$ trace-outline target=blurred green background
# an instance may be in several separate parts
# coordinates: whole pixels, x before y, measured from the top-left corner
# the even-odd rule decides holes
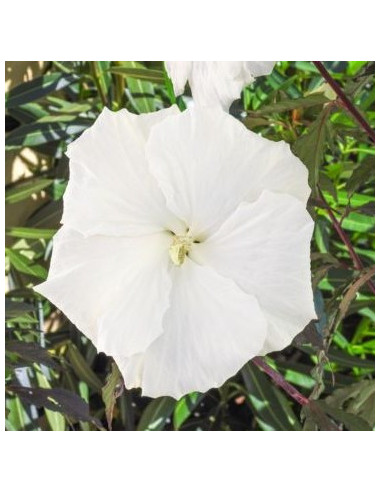
[[[312,272],[318,323],[312,323],[282,352],[270,354],[264,361],[315,404],[303,408],[274,384],[252,361],[221,387],[203,394],[193,393],[177,401],[170,398],[141,398],[139,390],[125,391],[118,370],[110,358],[97,353],[93,345],[52,305],[30,288],[47,276],[53,235],[59,227],[62,210],[62,198],[68,179],[68,159],[64,154],[67,144],[89,127],[105,105],[114,110],[125,108],[134,113],[155,111],[175,103],[183,110],[189,101],[189,92],[176,99],[162,62],[50,61],[46,62],[6,62],[6,374],[6,430],[16,430],[235,430],[372,430],[374,426],[374,296],[373,287],[374,261],[374,146],[368,135],[348,113],[312,62],[278,62],[271,75],[258,78],[231,107],[230,112],[250,129],[269,139],[287,141],[308,168],[312,193],[308,208],[316,223],[312,249]],[[373,128],[374,124],[374,61],[324,62],[330,74]]]

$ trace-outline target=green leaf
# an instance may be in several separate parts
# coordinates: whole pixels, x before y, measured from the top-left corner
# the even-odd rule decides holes
[[[359,165],[353,172],[351,177],[347,180],[346,187],[349,195],[351,195],[359,188],[366,184],[369,180],[374,178],[375,172],[375,161],[374,157],[370,156],[369,157],[359,164]]]
[[[252,362],[248,362],[241,371],[248,393],[249,401],[259,425],[263,430],[280,431],[301,430],[299,422],[292,409],[289,402],[258,368],[254,366]]]
[[[6,150],[17,149],[21,147],[33,147],[56,141],[66,140],[81,133],[91,125],[95,121],[79,118],[75,119],[71,116],[67,115],[66,122],[64,116],[54,117],[50,116],[34,123],[24,125],[16,129],[6,136],[5,140]]]
[[[131,78],[135,78],[141,80],[157,83],[163,84],[165,80],[164,74],[161,71],[157,70],[143,68],[139,68],[129,67],[124,66],[122,67],[112,67],[108,69],[108,71],[115,74],[119,74]]]
[[[23,324],[21,323],[30,324],[38,324],[38,320],[34,317],[28,313],[26,313],[22,315],[18,315],[14,317],[7,318],[7,324],[13,323],[14,324]]]
[[[316,120],[310,126],[307,133],[299,137],[295,142],[293,146],[293,151],[302,161],[307,166],[309,173],[309,183],[316,197],[318,193],[317,187],[319,182],[319,177],[320,167],[324,160],[325,146],[330,130],[330,121],[329,119],[332,108],[329,106],[324,108]]]
[[[40,104],[36,103],[28,103],[8,110],[9,114],[20,122],[23,123],[30,123],[40,119],[41,118],[49,115],[48,111],[41,106]]]
[[[48,351],[42,347],[38,344],[33,342],[26,342],[15,340],[6,341],[5,348],[7,352],[11,352],[16,354],[24,360],[29,362],[42,364],[58,370],[60,366],[54,361]]]
[[[112,430],[112,425],[113,413],[117,398],[120,396],[124,389],[122,376],[115,362],[113,362],[111,368],[111,372],[107,375],[106,382],[102,389],[102,398],[105,405],[105,412],[109,430]]]
[[[320,401],[311,400],[308,404],[304,406],[302,410],[302,414],[305,420],[303,428],[303,431],[315,431],[319,430],[324,431],[340,431],[339,427],[328,417],[324,411],[320,406]]]
[[[353,431],[372,431],[372,429],[366,421],[360,417],[329,405],[323,401],[316,402],[323,411],[331,417],[338,422],[343,424],[348,430]]]
[[[322,94],[313,94],[302,98],[292,99],[286,99],[273,103],[262,106],[258,110],[254,111],[247,111],[249,116],[257,117],[274,113],[278,113],[291,110],[310,107],[327,103],[330,100]]]
[[[66,426],[65,417],[61,413],[44,408],[45,415],[52,431],[66,431]],[[38,384],[41,388],[45,388],[48,389],[52,387],[47,379],[40,371],[36,371],[36,377]]]
[[[109,90],[112,79],[111,75],[108,71],[109,68],[111,63],[110,61],[96,61],[98,62],[93,62],[97,64],[97,73],[99,73],[99,82],[101,86],[101,89],[105,95],[107,95]]]
[[[51,111],[68,114],[75,114],[86,113],[92,109],[92,104],[84,102],[77,103],[79,102],[70,102],[63,99],[57,97],[49,96],[46,100],[52,105],[48,105]]]
[[[137,429],[139,431],[159,431],[163,429],[166,423],[166,421],[172,413],[176,405],[176,400],[170,397],[161,397],[152,401],[146,408],[139,422]]]
[[[34,227],[51,228],[56,228],[58,229],[62,215],[63,209],[63,203],[61,199],[57,201],[52,201],[44,204],[35,212],[30,216],[26,222],[26,225]]]
[[[73,369],[79,379],[87,384],[96,391],[99,392],[103,385],[101,381],[92,370],[87,362],[78,349],[73,343],[68,343],[67,355]]]
[[[28,198],[34,193],[41,191],[46,188],[54,182],[50,179],[38,179],[34,179],[7,187],[5,194],[5,202],[12,204]]]
[[[6,407],[8,411],[6,426],[7,430],[16,431],[25,430],[25,428],[31,421],[23,405],[18,397],[14,397],[6,399]]]
[[[10,318],[18,316],[23,315],[27,313],[33,312],[35,309],[34,305],[29,303],[10,300],[10,299],[6,297],[5,300],[5,310],[6,318]]]
[[[375,218],[371,216],[367,215],[360,214],[355,212],[351,212],[342,222],[343,229],[350,231],[356,232],[360,232],[364,233],[373,231],[375,227]]]
[[[179,430],[179,429],[185,422],[188,418],[204,397],[203,393],[193,392],[183,397],[177,402],[174,410],[173,421],[174,426],[175,430]]]
[[[65,74],[57,72],[36,78],[31,81],[23,83],[10,90],[6,99],[6,108],[14,108],[18,106],[26,104],[41,98],[55,91],[61,90],[73,83],[79,80],[78,76],[74,74]]]
[[[375,266],[366,268],[358,273],[354,280],[351,281],[344,291],[343,295],[335,312],[331,319],[328,327],[328,331],[332,333],[335,331],[339,324],[345,317],[351,303],[356,297],[358,292],[365,283],[369,282],[375,274]]]
[[[350,203],[353,208],[361,207],[369,203],[371,203],[375,201],[375,197],[364,194],[354,193],[350,198]],[[343,205],[346,206],[348,202],[349,198],[347,193],[344,191],[338,191],[337,196],[338,194],[338,201],[339,205]]]
[[[337,389],[329,396],[325,400],[326,404],[331,408],[340,409],[348,413],[359,417],[366,422],[369,427],[373,428],[375,424],[375,380],[362,380],[360,382]],[[372,430],[368,428],[362,430]],[[347,425],[343,419],[342,422]],[[356,431],[360,429],[352,429]],[[333,415],[334,418],[337,418]]]
[[[88,404],[76,394],[65,389],[59,388],[50,389],[40,388],[25,387],[17,385],[10,385],[6,387],[6,391],[14,394],[18,396],[25,402],[38,407],[43,407],[53,411],[62,413],[70,417],[76,421],[89,421],[100,427],[101,425],[99,421],[90,415]]]
[[[331,347],[327,355],[328,359],[332,362],[336,363],[344,367],[349,368],[360,368],[374,370],[375,366],[375,362],[371,360],[367,359],[362,359],[358,357],[349,354],[342,350],[338,350]],[[302,351],[315,356],[316,351],[314,349],[307,346],[299,347]]]
[[[281,74],[278,70],[274,69],[271,73],[266,79],[268,84],[278,92],[281,90],[283,91],[292,98],[298,98],[302,97],[302,93],[296,86],[294,83],[296,79],[296,76],[289,77]]]
[[[57,231],[56,229],[42,229],[26,227],[11,227],[6,229],[6,235],[17,238],[34,239],[51,239]]]
[[[47,272],[45,268],[40,265],[35,264],[24,255],[14,250],[6,248],[6,254],[8,257],[11,264],[17,271],[30,275],[44,279],[47,277]]]
[[[319,75],[321,74],[314,64],[310,61],[295,61],[295,63],[294,64],[296,68],[303,72],[309,72]]]
[[[139,113],[146,113],[155,111],[157,109],[155,106],[155,92],[152,83],[145,80],[138,79],[130,77],[127,77],[127,83],[129,91],[129,98],[135,109]],[[126,61],[120,63],[123,63],[123,67],[127,68],[144,69],[142,65],[134,61]]]

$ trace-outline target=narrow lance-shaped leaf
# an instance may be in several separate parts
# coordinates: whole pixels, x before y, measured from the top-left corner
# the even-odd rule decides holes
[[[366,183],[371,179],[374,178],[375,170],[375,160],[374,156],[367,156],[369,157],[359,164],[359,165],[353,172],[352,176],[347,180],[346,187],[349,195],[352,195],[358,188]]]
[[[375,381],[365,379],[361,381],[342,388],[337,389],[325,399],[326,404],[334,408],[338,408],[344,410],[349,413],[357,416],[366,421],[371,428],[375,425]]]
[[[106,384],[102,387],[102,398],[105,405],[105,412],[109,430],[113,429],[112,428],[113,413],[117,398],[120,396],[124,389],[122,376],[116,364],[113,362],[111,367],[111,371],[108,375],[106,380]]]
[[[109,72],[125,76],[130,78],[134,78],[151,82],[158,83],[164,83],[165,79],[163,74],[161,71],[157,70],[142,68],[138,68],[122,66],[120,67],[112,67],[108,69]]]
[[[24,227],[11,227],[6,230],[6,235],[16,238],[33,239],[51,239],[57,231],[56,229],[43,229]]]
[[[54,182],[50,179],[38,179],[38,178],[26,182],[22,182],[11,186],[6,189],[5,196],[5,201],[8,203],[16,203],[20,201],[30,197],[34,193],[41,191],[46,188]]]
[[[139,113],[145,113],[155,111],[155,95],[154,88],[151,82],[144,80],[133,78],[131,77],[127,77],[128,92],[131,103],[135,106],[135,110]],[[134,61],[124,62],[120,62],[124,67],[129,69],[133,68],[145,70],[142,65]]]
[[[293,151],[302,161],[307,166],[309,173],[309,183],[313,192],[317,197],[318,193],[317,189],[319,182],[319,174],[321,165],[324,159],[325,146],[330,130],[330,122],[329,118],[332,110],[332,106],[326,106],[322,111],[316,120],[309,128],[307,133],[299,137],[295,142],[293,146]]]
[[[50,410],[62,413],[70,417],[76,421],[89,421],[94,423],[95,425],[100,426],[99,420],[90,415],[88,404],[76,394],[65,389],[59,388],[50,389],[25,387],[14,385],[10,385],[6,387],[7,391],[17,395],[25,402],[40,407],[44,407]]]
[[[152,401],[146,408],[141,418],[137,428],[138,431],[159,431],[163,429],[166,423],[166,420],[170,417],[175,407],[177,401],[170,397],[161,397]]]
[[[64,415],[57,411],[53,411],[46,408],[44,409],[47,420],[52,431],[65,431],[66,427],[66,423]],[[36,372],[36,377],[38,384],[41,388],[50,389],[51,386],[47,378],[44,374],[38,370]]]
[[[79,379],[83,381],[95,390],[99,392],[102,387],[102,383],[90,367],[86,360],[79,351],[77,347],[73,344],[69,343],[67,351],[67,355],[70,362],[74,371]]]
[[[300,426],[296,417],[290,406],[288,401],[280,396],[279,390],[272,385],[265,375],[250,362],[248,362],[241,371],[248,394],[249,402],[254,411],[256,419],[260,427],[264,430],[286,431],[295,430],[300,430]]]
[[[355,298],[359,289],[369,281],[375,274],[375,266],[366,269],[362,272],[359,275],[348,287],[340,303],[336,316],[333,317],[332,323],[329,331],[331,332],[334,326],[337,326],[340,322],[345,316],[350,304]]]
[[[185,422],[204,397],[202,393],[194,392],[184,396],[178,401],[174,410],[173,421],[174,427],[177,431]]]
[[[12,108],[8,109],[8,114],[10,115],[20,122],[24,124],[30,123],[40,119],[41,118],[49,115],[49,112],[38,103],[32,102],[28,103]]]
[[[261,116],[270,114],[283,112],[301,108],[308,108],[313,106],[325,104],[325,103],[329,102],[329,99],[321,93],[317,93],[302,98],[292,99],[287,99],[281,100],[277,102],[268,104],[261,107],[255,111],[247,111],[249,116]]]
[[[316,402],[323,411],[336,421],[343,424],[348,430],[353,431],[371,431],[372,429],[366,421],[360,417],[329,405],[323,401]]]
[[[14,301],[6,297],[5,300],[5,312],[6,318],[11,318],[29,313],[34,311],[35,309],[34,305],[29,303],[25,302]]]
[[[311,400],[308,405],[304,406],[302,410],[302,415],[305,420],[303,428],[304,431],[336,431],[340,430],[336,424],[328,417],[324,411],[320,406],[318,401]]]
[[[10,90],[6,98],[6,108],[13,108],[39,99],[55,91],[61,90],[79,79],[78,75],[72,74],[65,74],[58,72],[42,76],[21,84]]]
[[[59,369],[60,367],[52,358],[48,351],[36,343],[32,342],[25,342],[16,340],[6,341],[5,350],[9,352],[13,352],[23,359],[32,363],[36,362],[50,367],[55,369]]]
[[[45,268],[39,264],[35,264],[24,255],[14,250],[6,248],[6,254],[8,257],[11,264],[17,271],[30,275],[44,279],[47,277],[47,272]]]
[[[93,123],[93,120],[81,119],[73,119],[69,115],[70,121],[64,121],[61,115],[58,122],[56,118],[50,116],[49,118],[45,118],[41,121],[21,126],[10,133],[5,140],[6,150],[16,149],[22,147],[33,147],[61,140],[66,140],[81,133]]]

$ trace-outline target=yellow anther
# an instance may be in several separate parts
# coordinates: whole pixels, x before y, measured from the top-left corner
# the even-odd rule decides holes
[[[169,249],[169,255],[173,263],[177,266],[183,265],[184,260],[190,249],[193,239],[187,235],[183,236],[174,236],[172,243]]]

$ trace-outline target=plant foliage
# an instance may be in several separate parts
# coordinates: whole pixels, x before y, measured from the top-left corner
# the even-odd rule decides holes
[[[68,178],[68,160],[64,152],[68,144],[90,126],[105,105],[114,110],[125,108],[134,113],[154,111],[177,103],[183,110],[188,96],[176,99],[162,62],[61,61],[48,63],[44,74],[8,91],[6,102],[6,151],[18,152],[28,146],[44,157],[44,164],[28,164],[30,175],[8,184],[6,191],[6,211],[24,204],[26,218],[21,222],[9,224],[7,229],[6,270],[9,289],[6,294],[6,424],[7,430],[244,430],[372,430],[374,426],[374,240],[374,147],[367,134],[350,115],[312,62],[279,62],[271,75],[257,79],[231,107],[231,113],[249,128],[269,139],[287,141],[308,168],[312,191],[309,210],[316,223],[312,248],[313,283],[318,321],[311,323],[286,350],[266,356],[266,363],[312,403],[302,406],[273,382],[262,370],[251,362],[220,388],[211,390],[205,394],[192,393],[178,401],[165,397],[153,400],[141,397],[139,390],[125,390],[118,369],[110,358],[97,353],[92,344],[53,306],[30,288],[47,276],[52,238],[59,226],[62,209],[62,198]],[[325,62],[326,68],[369,123],[374,128],[374,62]],[[31,197],[39,204],[37,210],[29,209]]]

